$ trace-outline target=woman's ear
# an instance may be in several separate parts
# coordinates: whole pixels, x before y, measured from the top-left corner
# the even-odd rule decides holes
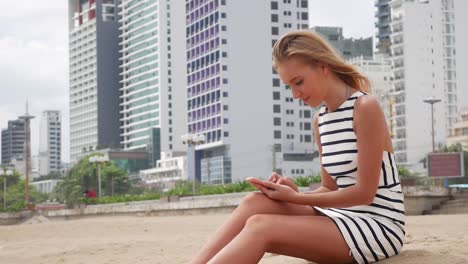
[[[329,72],[329,67],[325,65],[322,64],[321,68],[322,67],[323,74],[326,76],[328,76]]]

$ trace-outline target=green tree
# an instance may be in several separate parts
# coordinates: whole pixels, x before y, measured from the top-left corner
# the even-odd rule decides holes
[[[6,199],[6,211],[19,211],[25,208],[26,205],[25,200],[25,180],[21,179],[21,175],[17,171],[13,171],[13,175],[6,177],[7,184]],[[34,204],[42,202],[48,199],[48,195],[46,194],[40,193],[35,187],[30,185],[29,188],[29,202]],[[0,211],[3,211],[3,196],[4,198],[3,187],[5,177],[1,176],[0,186],[2,187],[0,191],[0,200],[1,202],[0,207]]]
[[[89,162],[89,158],[92,156],[102,156],[102,153],[94,153],[84,157],[74,166],[70,170],[64,177],[62,182],[56,186],[53,193],[53,197],[58,200],[66,203],[68,207],[78,204],[82,201],[84,191],[93,188],[98,195],[98,164]],[[117,168],[113,162],[109,161],[110,162],[101,163],[101,187],[102,195],[112,195],[112,181],[114,184],[114,194],[123,194],[127,192],[130,186],[128,175],[124,170]]]
[[[404,178],[408,178],[412,176],[413,176],[409,170],[409,169],[404,166],[398,166],[398,172],[400,176],[400,177]]]
[[[102,188],[105,195],[110,196],[128,193],[130,186],[130,182],[127,174],[124,169],[116,167],[113,163],[111,163],[101,169],[102,182]]]

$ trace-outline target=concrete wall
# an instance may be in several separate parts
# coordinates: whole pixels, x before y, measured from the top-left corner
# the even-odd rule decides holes
[[[442,187],[422,186],[404,186],[403,190],[405,197],[405,211],[406,215],[417,215],[426,214],[430,213],[433,209],[437,209],[440,205],[442,203],[451,199],[451,195],[450,190]]]
[[[0,225],[4,225],[20,223],[35,215],[41,215],[47,217],[51,220],[65,220],[89,217],[116,215],[158,216],[176,215],[199,214],[231,212],[239,205],[243,197],[249,194],[250,192],[216,195],[211,195],[191,197],[166,197],[166,199],[121,203],[83,206],[73,209],[51,210],[38,210],[34,213],[28,212],[14,213],[0,213]],[[402,188],[405,195],[405,205],[406,215],[416,215],[425,214],[451,198],[451,194],[449,189],[438,187],[431,187],[411,186]],[[309,188],[300,188],[300,192],[306,192],[310,190]]]

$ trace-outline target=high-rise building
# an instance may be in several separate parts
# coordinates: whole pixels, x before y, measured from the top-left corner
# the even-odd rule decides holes
[[[46,175],[52,172],[61,172],[61,116],[59,111],[54,111],[50,110],[48,111],[42,111],[42,117],[40,122],[39,141],[39,175]]]
[[[392,18],[391,49],[394,80],[393,81],[395,100],[395,133],[394,144],[397,160],[400,164],[405,165],[416,171],[424,171],[424,163],[426,154],[432,151],[432,129],[431,106],[422,101],[427,98],[441,99],[440,103],[434,104],[434,121],[436,145],[444,144],[446,137],[452,133],[452,127],[456,119],[460,104],[465,98],[459,98],[468,87],[458,87],[459,78],[466,79],[463,69],[457,68],[459,48],[456,44],[459,37],[466,40],[466,34],[460,33],[466,24],[456,23],[455,10],[466,5],[466,1],[448,0],[428,0],[424,1],[406,0],[394,0],[390,3]]]
[[[155,166],[161,152],[168,152],[185,149],[180,139],[181,135],[186,134],[187,106],[185,87],[186,86],[185,31],[185,1],[173,0],[123,0],[120,5],[120,36],[121,40],[120,47],[120,80],[120,129],[121,143],[126,150],[148,150],[151,166]]]
[[[362,56],[368,58],[373,56],[373,42],[372,37],[356,39],[352,38],[345,38],[343,35],[343,28],[339,27],[332,27],[316,26],[311,28],[311,31],[315,32],[321,35],[335,50],[342,58],[346,60],[356,57],[360,57]]]
[[[366,76],[367,76],[371,84],[370,92],[379,102],[385,115],[389,131],[393,136],[393,127],[394,127],[392,119],[393,114],[392,89],[393,91],[392,82],[392,78],[393,78],[391,61],[389,58],[382,56],[375,56],[374,58],[356,57],[347,62],[358,67],[361,72]]]
[[[377,9],[375,13],[376,21],[375,25],[377,29],[376,36],[378,41],[376,46],[377,52],[385,56],[391,55],[390,45],[391,45],[390,37],[391,31],[391,9],[389,3],[393,0],[375,0],[375,6]]]
[[[71,161],[75,162],[87,152],[102,148],[120,145],[119,130],[119,62],[118,58],[119,44],[118,15],[118,0],[68,0],[69,12],[69,54],[70,138],[70,149]]]
[[[274,170],[289,176],[308,175],[319,169],[313,161],[316,154],[313,141],[312,122],[314,110],[297,100],[293,100],[291,93],[281,82],[272,65],[272,45],[286,32],[298,29],[308,29],[308,1],[262,1],[186,0],[187,87],[188,103],[188,132],[192,134],[205,134],[206,142],[196,147],[195,160],[196,178],[203,183],[214,184],[234,182],[250,176],[267,178]]]
[[[14,159],[18,161],[22,161],[24,156],[25,132],[25,125],[24,120],[20,119],[8,121],[8,128],[2,130],[2,164],[8,164]]]

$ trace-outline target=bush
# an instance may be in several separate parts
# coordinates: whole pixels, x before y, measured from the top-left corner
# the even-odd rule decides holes
[[[292,179],[297,186],[300,187],[308,187],[313,183],[320,183],[321,181],[321,177],[318,173],[317,175],[303,176],[301,176],[293,178]]]
[[[6,209],[3,209],[3,206],[0,210],[0,212],[18,212],[24,210],[26,207],[26,202],[23,200],[19,201],[15,201],[13,204],[9,205]]]

